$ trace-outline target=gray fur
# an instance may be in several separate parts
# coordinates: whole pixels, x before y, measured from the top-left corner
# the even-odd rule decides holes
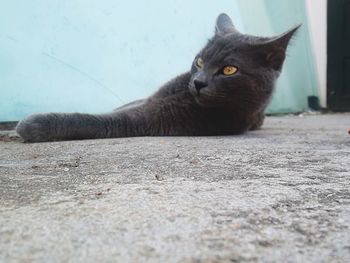
[[[246,131],[260,128],[263,123],[265,109],[270,101],[274,88],[275,82],[282,68],[288,43],[298,27],[294,28],[278,37],[270,38],[265,38],[245,35],[238,32],[234,27],[230,18],[225,14],[221,14],[217,19],[215,35],[199,53],[193,63],[191,71],[178,76],[164,85],[154,94],[146,99],[127,104],[107,114],[53,113],[31,115],[19,123],[16,130],[26,142],[36,142],[58,140],[89,139],[140,136],[190,136],[239,134]],[[235,65],[239,70],[234,76],[224,76],[221,72],[222,68],[228,65]],[[195,62],[198,57],[202,58],[205,64],[203,68],[199,68]]]

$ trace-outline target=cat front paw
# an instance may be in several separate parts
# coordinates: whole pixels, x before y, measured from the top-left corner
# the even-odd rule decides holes
[[[23,138],[25,142],[38,142],[49,141],[50,139],[50,118],[49,114],[34,114],[29,116],[23,120],[19,122],[16,128],[16,132]]]

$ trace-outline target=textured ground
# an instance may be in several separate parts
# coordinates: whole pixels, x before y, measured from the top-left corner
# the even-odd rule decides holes
[[[350,114],[280,117],[268,117],[263,130],[240,136],[224,137],[133,138],[26,144],[10,139],[6,136],[0,136],[0,262],[228,262],[350,262],[350,136],[346,133],[350,125]]]

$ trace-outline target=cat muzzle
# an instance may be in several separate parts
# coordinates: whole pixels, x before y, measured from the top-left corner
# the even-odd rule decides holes
[[[193,83],[194,83],[195,89],[196,89],[198,94],[200,93],[200,90],[208,86],[208,83],[204,80],[199,79],[195,79]]]

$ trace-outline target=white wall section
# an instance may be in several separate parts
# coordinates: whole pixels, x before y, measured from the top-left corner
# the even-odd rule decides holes
[[[308,15],[310,29],[311,41],[316,62],[317,78],[318,78],[320,93],[320,101],[322,106],[326,108],[327,90],[327,0],[306,0],[307,11]]]

